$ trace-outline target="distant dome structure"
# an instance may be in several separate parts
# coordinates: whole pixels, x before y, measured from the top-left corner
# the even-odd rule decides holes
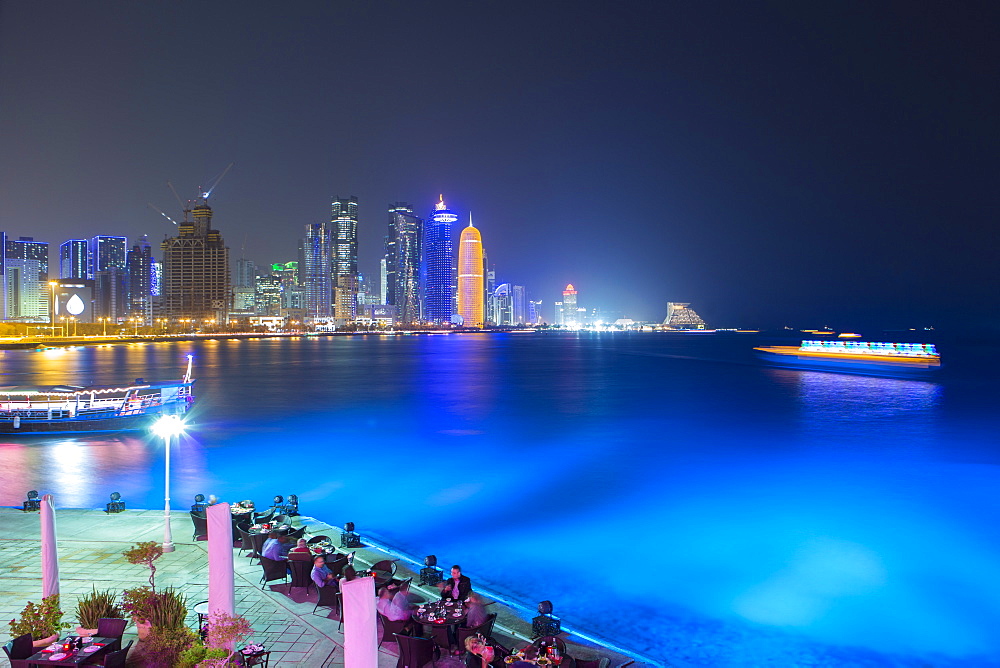
[[[693,309],[689,308],[689,303],[667,302],[667,316],[663,322],[663,326],[669,329],[690,330],[701,330],[706,329],[706,323]]]

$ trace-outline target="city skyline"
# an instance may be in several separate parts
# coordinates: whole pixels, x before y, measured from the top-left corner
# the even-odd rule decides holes
[[[570,281],[588,293],[588,302],[644,320],[661,320],[667,300],[691,302],[708,322],[724,325],[949,326],[994,324],[1000,250],[991,237],[997,139],[990,112],[999,102],[992,81],[996,49],[984,28],[995,23],[995,6],[896,11],[883,6],[725,6],[725,11],[642,1],[612,12],[600,3],[580,3],[569,17],[557,6],[386,5],[392,21],[378,7],[330,7],[310,2],[280,9],[252,2],[239,7],[111,3],[98,5],[7,3],[0,24],[0,89],[13,102],[0,107],[0,229],[57,243],[87,235],[148,236],[154,245],[175,229],[146,203],[177,215],[167,180],[186,198],[232,160],[236,166],[214,194],[220,225],[232,248],[260,260],[295,243],[303,224],[326,220],[330,197],[346,192],[359,197],[358,259],[362,272],[377,276],[387,203],[407,200],[423,218],[428,198],[444,191],[461,217],[471,210],[491,228],[490,257],[545,301]],[[347,22],[354,28],[337,41],[328,40],[329,28]],[[189,97],[197,88],[197,105],[170,104]]]

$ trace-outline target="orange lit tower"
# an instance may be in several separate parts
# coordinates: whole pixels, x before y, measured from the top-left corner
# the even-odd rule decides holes
[[[459,244],[458,267],[457,312],[463,319],[465,327],[482,327],[484,323],[484,272],[482,239],[479,230],[473,226],[471,214],[469,226],[462,231]]]

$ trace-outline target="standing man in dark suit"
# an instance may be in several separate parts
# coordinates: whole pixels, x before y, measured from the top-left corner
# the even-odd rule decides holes
[[[442,599],[450,598],[463,601],[468,597],[472,590],[470,577],[463,576],[460,565],[453,565],[451,569],[451,577],[442,583]]]

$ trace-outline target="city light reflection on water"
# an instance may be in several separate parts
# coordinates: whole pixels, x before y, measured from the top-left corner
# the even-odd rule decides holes
[[[667,656],[679,645],[728,643],[731,656],[751,655],[781,666],[786,649],[811,640],[896,653],[941,653],[966,666],[1000,654],[991,619],[1000,618],[1000,555],[997,452],[980,413],[969,415],[962,406],[991,404],[998,391],[972,377],[934,383],[702,362],[670,356],[724,358],[724,343],[703,337],[696,344],[656,336],[576,334],[553,336],[374,337],[178,343],[66,351],[59,359],[24,351],[3,356],[6,383],[96,382],[180,377],[186,353],[196,354],[197,400],[190,433],[173,447],[173,507],[185,508],[196,492],[265,503],[275,494],[298,493],[304,512],[338,524],[349,520],[418,557],[435,552],[443,562],[461,562],[474,578],[528,604],[551,598],[565,621]],[[162,505],[162,441],[146,434],[0,439],[0,502],[19,505],[27,488],[54,493],[61,506],[102,507],[111,491],[120,491],[130,507]],[[741,665],[723,652],[701,665]]]

